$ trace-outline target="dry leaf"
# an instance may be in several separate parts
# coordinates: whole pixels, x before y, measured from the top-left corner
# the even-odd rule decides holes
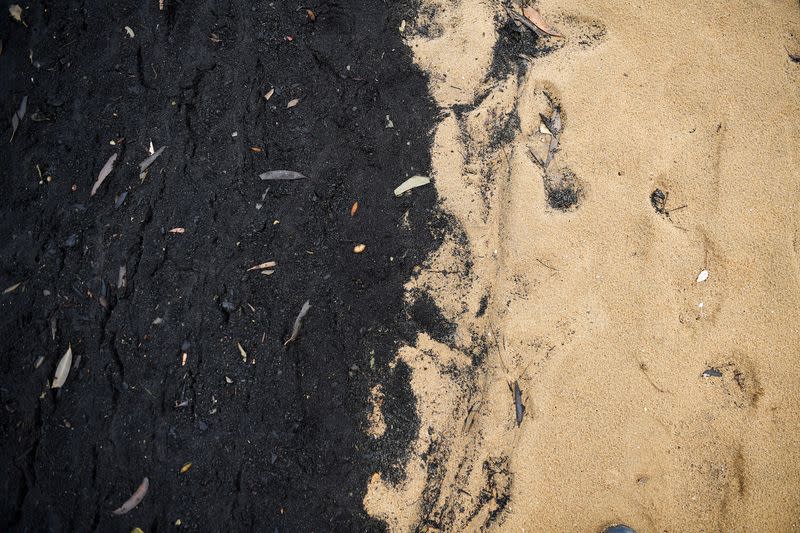
[[[287,108],[292,108],[296,106],[300,101],[300,99],[296,98],[291,100],[287,103]]]
[[[135,34],[132,28],[128,26],[125,26],[125,30],[131,39],[135,37]]]
[[[247,353],[239,342],[237,342],[237,346],[243,361],[246,362],[247,360]]]
[[[289,339],[285,340],[284,346],[288,345],[289,343],[294,341],[298,337],[302,323],[303,319],[308,312],[311,307],[310,301],[306,301],[303,305],[298,315],[295,320],[292,333]]]
[[[181,234],[185,233],[185,228],[180,227],[176,227],[176,228],[171,229],[170,228],[169,233],[177,234]]]
[[[351,217],[355,216],[358,211],[359,207],[359,202],[357,201],[352,205],[350,213]]]
[[[56,368],[51,388],[59,388],[63,386],[69,373],[72,363],[72,356],[71,343],[67,350],[60,360]]]
[[[9,6],[9,12],[12,18],[13,18],[18,22],[25,24],[22,19],[22,9],[18,4],[13,4]]]
[[[537,10],[531,6],[526,6],[523,10],[523,15],[538,28],[548,35],[556,37],[564,37],[562,35],[545,21]]]
[[[353,252],[357,254],[359,254],[365,251],[366,247],[366,245],[364,244],[358,244],[353,248]]]
[[[146,171],[158,157],[162,154],[166,147],[167,146],[163,146],[154,152],[148,157],[140,163],[140,174]]]
[[[181,474],[185,473],[191,468],[192,464],[191,462],[187,462],[181,467],[180,472]]]
[[[15,291],[23,282],[22,281],[17,283],[16,283],[7,288],[3,291],[3,294],[7,294]]]
[[[114,164],[117,158],[117,154],[113,153],[102,168],[91,190],[90,196],[94,196],[101,185],[106,178],[111,172],[113,170]]]
[[[313,23],[316,21],[316,15],[314,11],[310,9],[307,8],[306,11],[308,20]]]
[[[127,501],[125,501],[120,507],[113,511],[113,515],[122,515],[128,513],[138,505],[143,499],[147,493],[149,488],[149,479],[145,476],[140,485]]]
[[[308,179],[306,176],[298,172],[286,170],[275,170],[260,174],[260,178],[263,180],[287,180]]]
[[[263,149],[257,146],[252,146],[251,148],[250,146],[250,151],[256,153],[262,153],[263,151]]]
[[[400,196],[405,192],[412,189],[417,187],[426,185],[431,182],[430,178],[422,176],[413,176],[405,181],[399,186],[394,190],[395,196]]]
[[[274,261],[268,261],[254,266],[247,269],[247,271],[259,270],[268,269],[272,268],[276,266],[276,262]]]
[[[12,132],[11,137],[9,142],[12,142],[19,125],[24,117],[26,112],[28,96],[24,96],[21,101],[19,107],[12,117]]]
[[[273,88],[269,90],[264,96],[265,99],[268,100],[272,97],[275,91],[275,89]]]
[[[704,270],[700,272],[696,280],[697,283],[703,282],[707,280],[709,276],[709,272],[708,271],[704,269]]]

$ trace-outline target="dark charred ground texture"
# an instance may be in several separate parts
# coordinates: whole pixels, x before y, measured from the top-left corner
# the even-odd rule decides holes
[[[369,474],[401,459],[418,424],[406,369],[387,370],[399,339],[413,339],[417,326],[403,307],[402,284],[441,239],[446,223],[434,210],[435,188],[420,188],[407,198],[395,199],[391,190],[410,175],[429,172],[429,144],[436,111],[396,29],[411,7],[390,1],[352,0],[311,4],[317,22],[309,22],[302,3],[278,1],[169,1],[161,12],[157,0],[113,2],[22,1],[24,25],[0,15],[3,138],[0,142],[0,290],[22,281],[17,290],[0,296],[0,531],[159,531],[184,529],[284,531],[381,530],[383,526],[364,515],[362,501]],[[369,387],[386,382],[388,434],[376,442],[363,434]],[[58,394],[46,386],[70,342],[76,363]],[[111,514],[148,476],[151,490],[137,508],[120,518]],[[271,169],[294,169],[311,177],[309,181],[263,182],[257,175]],[[296,343],[282,346],[305,299],[313,304]],[[141,182],[137,170],[151,142],[166,149]],[[100,169],[112,153],[119,154],[116,167],[93,198],[88,194]],[[29,108],[11,144],[11,117],[25,94]],[[270,277],[245,269],[271,259],[279,264]],[[126,285],[118,288],[120,266],[126,267]],[[364,242],[366,253],[353,254],[353,245]],[[361,209],[352,219],[349,210],[356,199]],[[236,343],[248,352],[244,363]],[[395,128],[385,129],[388,114]]]

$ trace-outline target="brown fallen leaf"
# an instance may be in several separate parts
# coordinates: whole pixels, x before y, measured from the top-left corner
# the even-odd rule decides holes
[[[114,153],[110,157],[102,168],[91,190],[90,196],[94,196],[101,185],[108,175],[110,174],[114,167],[114,163],[116,160],[118,154]]]
[[[296,98],[291,100],[287,103],[287,108],[292,108],[296,106],[300,101],[300,99]]]
[[[270,269],[276,266],[278,264],[274,261],[267,261],[249,268],[248,267],[247,271],[259,270]]]
[[[295,320],[290,338],[285,341],[284,346],[285,346],[294,341],[298,336],[302,325],[302,321],[305,316],[308,312],[311,307],[310,303],[311,302],[307,300],[303,305],[298,315]]]
[[[149,478],[144,477],[143,481],[129,499],[124,502],[120,507],[113,511],[113,515],[122,515],[128,513],[133,509],[143,500],[149,489]]]
[[[366,247],[366,245],[364,244],[358,244],[353,248],[353,252],[357,254],[359,254],[365,251]]]
[[[176,227],[176,228],[171,229],[170,228],[169,233],[177,234],[181,234],[185,233],[185,228],[180,227]]]
[[[3,291],[3,294],[7,294],[15,291],[23,282],[21,281],[19,282],[14,284],[10,286]]]
[[[350,213],[351,217],[354,217],[358,211],[359,207],[359,202],[357,201],[353,203]]]
[[[558,31],[546,22],[535,8],[531,6],[526,6],[523,10],[523,16],[535,25],[535,26],[548,35],[556,37],[564,37]]]

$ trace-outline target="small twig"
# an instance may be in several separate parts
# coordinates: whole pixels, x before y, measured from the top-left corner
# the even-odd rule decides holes
[[[555,271],[559,271],[558,269],[549,265],[537,258],[535,258],[536,261],[545,267],[551,270]]]

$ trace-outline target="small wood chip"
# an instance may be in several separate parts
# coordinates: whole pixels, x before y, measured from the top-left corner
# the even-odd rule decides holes
[[[250,149],[251,152],[256,153],[262,153],[263,151],[264,150],[260,147],[256,146],[251,146]]]
[[[187,462],[181,467],[180,472],[182,474],[183,474],[189,471],[189,470],[192,466],[192,464],[191,462]]]
[[[278,264],[274,261],[267,261],[251,267],[246,270],[248,271],[259,270],[270,269],[276,266]]]
[[[353,217],[355,216],[358,211],[359,207],[359,202],[357,201],[353,203],[353,204],[350,211],[350,216]]]
[[[366,247],[366,245],[364,244],[356,244],[358,245],[354,246],[353,251],[354,253],[359,254],[365,251]]]
[[[3,294],[6,294],[14,292],[23,282],[21,281],[19,282],[14,284],[10,286],[3,291]]]

